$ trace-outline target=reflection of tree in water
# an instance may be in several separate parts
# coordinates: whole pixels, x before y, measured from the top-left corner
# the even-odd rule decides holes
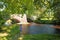
[[[56,29],[56,34],[60,34],[60,29]]]

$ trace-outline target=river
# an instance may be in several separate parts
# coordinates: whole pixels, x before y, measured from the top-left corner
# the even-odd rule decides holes
[[[22,33],[33,34],[59,34],[60,33],[60,29],[58,29],[54,28],[54,25],[50,24],[37,24],[33,23],[31,24],[28,26],[29,25],[20,26],[20,30]]]

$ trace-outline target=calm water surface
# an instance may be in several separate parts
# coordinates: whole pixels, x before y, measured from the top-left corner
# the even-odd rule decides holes
[[[20,29],[21,30],[23,30],[23,31],[28,33],[31,34],[55,34],[60,32],[56,30],[59,30],[52,27],[55,25],[45,24],[30,24],[32,25],[28,26],[23,29],[22,29],[22,25]]]

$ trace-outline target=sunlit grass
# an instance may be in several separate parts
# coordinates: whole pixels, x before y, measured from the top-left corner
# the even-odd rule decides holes
[[[7,40],[7,38],[5,37],[1,37],[0,40]]]
[[[0,37],[8,36],[8,33],[0,33]]]
[[[3,29],[2,27],[2,30],[6,30],[7,28],[8,27],[4,27]]]
[[[23,37],[19,37],[18,40],[23,40]]]
[[[8,28],[7,32],[11,32],[10,28],[9,30]]]

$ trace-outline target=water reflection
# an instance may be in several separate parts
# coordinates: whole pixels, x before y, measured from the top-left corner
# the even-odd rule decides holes
[[[50,27],[54,25],[31,25],[30,30],[30,34],[53,34],[55,31],[55,29]]]
[[[22,25],[20,29],[21,29],[22,33],[26,34],[24,33],[33,34],[55,34],[59,32],[58,29],[53,28],[54,25],[46,24],[32,24],[28,25],[24,24],[26,25]]]

